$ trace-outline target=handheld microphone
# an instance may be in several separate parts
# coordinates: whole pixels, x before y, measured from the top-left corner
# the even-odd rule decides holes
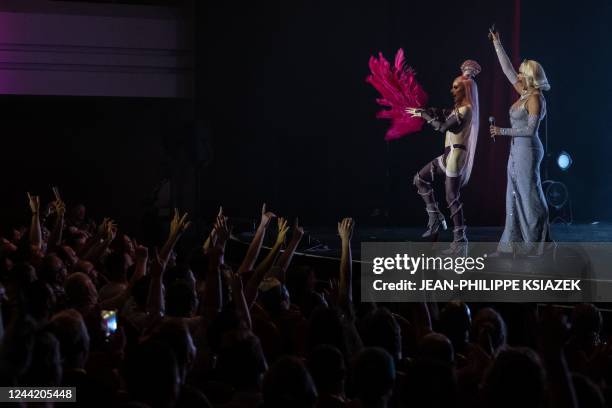
[[[488,119],[490,126],[494,126],[495,124],[495,118],[492,116],[491,115]],[[493,140],[495,143],[495,136],[493,136]]]

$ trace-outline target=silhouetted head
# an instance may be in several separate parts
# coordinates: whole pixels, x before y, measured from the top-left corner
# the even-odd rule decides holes
[[[218,355],[217,366],[217,371],[221,380],[235,387],[240,390],[260,390],[264,373],[266,372],[268,366],[258,337],[251,332],[246,330],[233,330],[225,335]]]
[[[336,308],[319,307],[313,311],[309,319],[308,334],[308,350],[313,350],[316,346],[324,344],[332,345],[342,352],[345,357],[348,357],[348,345],[341,317],[339,312]]]
[[[472,325],[470,335],[472,342],[488,347],[488,342],[490,338],[490,345],[493,349],[493,353],[506,343],[507,331],[505,322],[499,313],[491,308],[484,308],[479,311],[472,322]]]
[[[55,295],[51,287],[46,283],[40,280],[38,280],[28,285],[26,292],[26,307],[29,314],[37,320],[45,320],[49,318],[55,309],[56,300]]]
[[[440,333],[430,333],[424,336],[419,345],[419,351],[418,356],[420,359],[437,362],[450,365],[454,364],[454,351],[453,346],[449,339],[444,335]]]
[[[537,355],[533,350],[526,348],[505,348],[498,353],[484,380],[483,392],[486,406],[492,408],[514,408],[518,407],[531,408],[541,407],[544,401],[545,379],[545,371]]]
[[[471,312],[467,304],[461,301],[451,301],[445,305],[440,314],[440,332],[446,335],[451,341],[456,351],[462,350],[465,345],[469,340],[469,332],[471,324]]]
[[[603,323],[603,319],[600,311],[595,305],[588,303],[575,305],[572,315],[571,322],[571,327],[572,335],[581,343],[588,343],[593,346],[599,344],[600,340],[600,335]]]
[[[63,261],[56,254],[51,254],[44,257],[41,267],[39,271],[39,278],[45,282],[51,285],[63,285],[64,282],[67,276],[67,269]]]
[[[53,316],[49,325],[49,329],[56,337],[60,344],[60,350],[63,362],[64,369],[83,369],[88,358],[90,341],[88,332],[83,319],[80,313],[73,309],[66,309]]]
[[[197,297],[195,289],[192,284],[184,280],[177,280],[167,287],[166,292],[166,315],[173,317],[191,317],[197,309]]]
[[[129,258],[124,252],[118,251],[114,251],[107,256],[104,263],[106,275],[111,282],[115,282],[122,283],[126,282],[127,278],[127,272],[130,265]]]
[[[184,383],[188,372],[195,358],[196,351],[191,334],[185,322],[179,319],[166,319],[154,329],[151,339],[167,344],[171,347],[176,359],[181,383]]]
[[[132,398],[145,403],[152,407],[173,407],[178,397],[180,388],[180,378],[176,359],[170,345],[154,340],[147,340],[131,350],[126,357],[123,373],[128,392]]]
[[[374,347],[363,349],[357,356],[353,364],[353,388],[355,389],[357,398],[366,406],[385,405],[391,396],[395,381],[396,374],[394,361],[391,355],[385,349]]]
[[[346,369],[344,357],[338,349],[329,345],[320,345],[313,349],[308,359],[308,367],[314,381],[319,394],[343,394],[345,385],[346,373]]]
[[[265,310],[273,315],[289,309],[290,303],[290,296],[286,286],[277,279],[272,277],[268,277],[262,281],[258,289],[258,303],[262,305]]]
[[[317,396],[315,385],[309,373],[300,360],[294,357],[286,356],[281,358],[273,364],[265,375],[263,383],[264,408],[284,408],[288,407],[297,408],[303,408],[314,407]]]
[[[393,314],[387,309],[383,307],[374,310],[364,318],[362,334],[364,345],[370,347],[380,347],[384,349],[392,355],[397,363],[402,357],[402,340],[400,328]]]
[[[45,331],[35,333],[31,356],[30,363],[19,385],[28,386],[59,386],[61,381],[62,374],[62,370],[60,354],[60,346],[58,341],[52,333]]]
[[[72,274],[67,278],[64,286],[68,305],[75,308],[81,312],[96,305],[98,301],[98,296],[97,291],[90,278],[82,272],[77,272]]]

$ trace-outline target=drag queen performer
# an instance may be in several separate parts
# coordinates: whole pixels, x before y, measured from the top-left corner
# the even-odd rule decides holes
[[[477,86],[473,78],[482,70],[477,62],[469,60],[463,63],[461,67],[462,75],[456,78],[453,82],[451,90],[454,100],[454,106],[451,111],[438,117],[433,109],[423,109],[407,108],[406,112],[423,118],[437,131],[445,134],[445,148],[444,153],[427,164],[414,176],[414,182],[426,205],[426,210],[429,217],[428,228],[423,237],[428,238],[437,236],[440,227],[446,229],[446,223],[434,196],[433,183],[436,176],[444,176],[446,200],[453,225],[453,241],[449,252],[463,252],[467,250],[467,240],[462,205],[460,198],[460,190],[469,180],[473,164],[479,128],[479,107]]]
[[[541,185],[540,174],[540,166],[544,153],[543,146],[538,135],[539,124],[546,114],[546,102],[541,91],[548,91],[550,87],[543,68],[538,62],[531,60],[524,60],[516,73],[500,41],[499,33],[490,31],[489,36],[492,41],[501,66],[504,73],[521,97],[512,106],[509,111],[511,128],[490,127],[490,136],[506,136],[512,138],[507,168],[506,213],[505,227],[496,253],[526,252],[540,255],[544,249],[544,242],[550,241],[549,234],[548,209]],[[514,242],[529,243],[519,248],[512,248]]]

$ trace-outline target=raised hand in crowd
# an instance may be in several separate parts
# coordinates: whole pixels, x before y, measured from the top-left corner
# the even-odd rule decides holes
[[[55,200],[51,204],[51,211],[55,216],[55,220],[48,242],[48,251],[51,251],[60,246],[62,242],[64,226],[64,222],[66,210],[66,206],[64,202],[61,198],[59,191],[57,187],[52,188]]]
[[[250,309],[245,297],[244,292],[242,277],[242,275],[235,273],[237,274],[231,274],[230,279],[230,285],[232,296],[232,300],[237,314],[245,325],[245,328],[250,329],[252,328],[252,322],[250,313]]]
[[[303,227],[299,223],[298,217],[296,219],[293,228],[292,236],[287,246],[282,253],[279,258],[277,264],[278,268],[276,269],[277,273],[277,277],[281,282],[285,283],[285,278],[286,272],[297,249],[304,235],[304,231]]]
[[[215,245],[217,237],[217,227],[221,218],[224,218],[223,209],[222,205],[221,207],[220,205],[219,210],[217,216],[214,223],[213,222],[213,227],[210,232],[203,245],[203,249],[204,253],[207,253],[208,249],[210,246]],[[227,218],[224,219],[227,220]]]
[[[164,315],[165,307],[163,285],[163,278],[166,267],[166,260],[161,257],[157,248],[155,248],[153,255],[151,258],[150,268],[151,280],[149,286],[146,309],[149,315],[156,318]]]
[[[174,208],[174,214],[171,220],[170,225],[168,237],[160,252],[160,256],[167,262],[169,258],[170,254],[173,250],[179,239],[185,231],[191,224],[187,219],[189,213],[185,213],[181,216],[178,209]]]
[[[236,272],[241,274],[247,272],[252,271],[262,246],[266,231],[272,219],[277,217],[275,214],[267,210],[265,202],[262,206],[261,213],[260,222],[256,230],[255,235],[250,244],[244,259]]]
[[[42,246],[42,232],[40,220],[40,197],[36,195],[32,195],[28,192],[27,194],[29,206],[31,213],[30,235],[29,236],[30,244],[33,250],[41,250]]]
[[[266,256],[256,268],[252,276],[249,280],[246,287],[245,292],[246,299],[248,304],[252,305],[256,298],[258,288],[265,276],[269,273],[280,250],[285,241],[287,233],[289,229],[287,221],[284,217],[278,217],[278,231],[274,245],[270,250]]]
[[[344,218],[342,221],[338,222],[338,233],[340,237],[342,249],[340,264],[339,282],[338,291],[338,304],[348,315],[352,316],[352,261],[351,242],[354,226],[354,222],[352,218]]]

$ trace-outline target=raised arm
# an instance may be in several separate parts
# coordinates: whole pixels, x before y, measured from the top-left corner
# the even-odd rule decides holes
[[[135,270],[133,274],[139,278],[145,276],[146,274],[148,259],[149,257],[148,248],[139,244],[134,238],[135,260]]]
[[[244,294],[243,287],[242,276],[239,274],[232,274],[231,281],[232,299],[237,314],[243,322],[248,329],[252,329],[252,322],[249,307]]]
[[[279,258],[277,265],[280,267],[276,270],[278,271],[277,278],[280,282],[284,283],[285,281],[286,272],[298,246],[304,234],[304,229],[300,226],[297,217],[294,225],[292,237],[289,243]]]
[[[55,222],[48,241],[48,251],[51,251],[60,246],[62,242],[62,236],[64,225],[64,221],[65,213],[66,209],[65,204],[62,200],[56,187],[53,187],[53,191],[55,196],[55,200],[52,204],[53,211],[55,214]]]
[[[247,253],[243,261],[238,269],[237,273],[241,274],[253,269],[261,248],[265,235],[267,229],[272,218],[276,217],[274,213],[266,211],[266,204],[264,203],[262,207],[260,224],[257,229],[254,237],[247,251]]]
[[[221,309],[223,304],[222,294],[221,273],[221,266],[224,260],[224,254],[226,243],[229,238],[231,230],[226,222],[227,218],[220,212],[217,218],[214,229],[216,238],[214,244],[206,250],[209,261],[209,266],[207,270],[206,283],[204,291],[202,312],[207,322],[211,321]]]
[[[187,212],[181,217],[177,209],[171,222],[169,236],[160,254],[155,253],[155,259],[152,264],[152,268],[162,265],[155,271],[152,270],[152,279],[149,290],[149,296],[147,300],[147,309],[155,314],[162,314],[164,310],[163,298],[159,297],[161,292],[163,271],[168,261],[171,252],[181,235],[190,224],[187,220]],[[105,308],[121,308],[130,295],[133,287],[138,280],[143,277],[146,272],[146,264],[148,257],[148,249],[137,245],[137,262],[134,274],[130,280],[126,289],[121,293],[105,302]]]
[[[146,273],[146,264],[148,257],[148,248],[142,246],[136,245],[137,249],[137,255],[136,266],[126,288],[121,292],[115,296],[100,303],[102,309],[121,309],[132,294],[132,290],[135,285]]]
[[[496,135],[515,137],[533,137],[536,133],[540,122],[542,106],[541,96],[537,94],[531,95],[527,102],[528,120],[525,126],[518,128],[499,128],[491,125],[490,132],[492,136],[498,136]]]
[[[94,262],[98,262],[99,260],[109,247],[116,236],[117,230],[117,226],[114,221],[106,217],[100,226],[96,234],[90,241],[92,245],[87,245],[87,248],[82,251],[81,258]]]
[[[31,247],[40,250],[42,247],[42,234],[40,222],[40,200],[39,196],[32,196],[29,192],[27,193],[30,209],[32,213],[30,229],[29,234],[29,239]]]
[[[221,309],[223,303],[222,299],[221,266],[224,255],[224,252],[220,245],[215,245],[209,249],[208,254],[209,265],[207,271],[206,282],[203,299],[204,303],[202,310],[202,314],[206,322],[211,322]]]
[[[224,217],[222,205],[221,207],[220,205],[218,214],[212,229],[210,233],[206,239],[203,245],[204,254],[205,253],[206,253],[210,247],[215,245],[216,240],[217,226],[218,225],[220,220],[222,219],[226,220],[227,219],[222,217]]]
[[[87,259],[87,254],[90,253],[95,246],[100,243],[100,241],[104,239],[106,228],[106,224],[110,218],[104,218],[102,222],[98,226],[95,232],[87,239],[85,243],[82,247],[77,249],[77,255],[83,259]],[[69,226],[69,230],[73,228],[77,231],[76,227],[70,227]]]
[[[495,50],[501,67],[504,73],[517,92],[521,93],[523,90],[522,84],[518,81],[518,77],[510,59],[509,58],[501,43],[499,33],[491,30],[489,32],[489,37],[492,41]]]
[[[288,228],[286,219],[282,218],[278,218],[278,234],[274,245],[264,259],[257,267],[248,282],[245,289],[245,296],[248,305],[252,305],[256,298],[259,285],[265,276],[270,270],[277,255],[285,239]]]
[[[354,227],[354,222],[352,218],[345,218],[340,222],[338,224],[338,231],[341,241],[341,254],[339,280],[338,304],[349,317],[353,317],[352,302],[352,255],[350,242],[351,240]]]
[[[178,240],[185,230],[190,226],[190,222],[187,220],[188,212],[180,216],[178,209],[175,208],[174,213],[173,219],[171,221],[169,235],[160,253],[160,255],[163,259],[167,260],[171,252],[178,241]]]
[[[158,251],[156,247],[151,262],[151,279],[148,294],[146,308],[148,314],[152,317],[160,317],[164,315],[165,311],[165,303],[163,293],[163,277],[166,266],[166,262],[160,258]]]

